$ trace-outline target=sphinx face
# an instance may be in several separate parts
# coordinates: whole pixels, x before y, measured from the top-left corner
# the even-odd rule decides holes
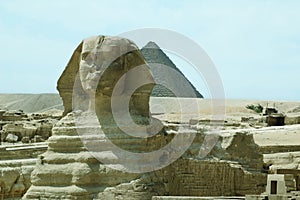
[[[106,36],[96,36],[84,40],[76,50],[72,56],[67,67],[59,81],[58,87],[64,103],[65,109],[64,115],[73,110],[92,111],[96,111],[98,117],[102,115],[106,116],[112,113],[112,102],[116,108],[115,111],[129,111],[131,115],[137,115],[146,117],[150,116],[149,105],[149,101],[150,95],[155,84],[153,76],[142,55],[138,47],[131,41],[125,38]],[[118,99],[118,101],[113,101],[113,99]],[[138,68],[140,70],[133,70]]]
[[[99,84],[100,79],[107,68],[114,67],[115,69],[120,71],[124,70],[126,64],[124,55],[131,49],[133,50],[137,48],[136,46],[131,44],[125,39],[121,39],[117,37],[109,37],[100,36],[96,37],[89,38],[83,41],[83,45],[80,60],[79,70],[82,86],[87,94],[94,95],[96,91]],[[112,73],[110,79],[114,80],[117,78],[114,73]],[[112,89],[113,85],[112,83],[109,87],[106,83],[106,90]]]
[[[102,71],[101,71],[103,59],[102,60],[101,50],[98,49],[99,41],[99,37],[98,39],[91,38],[84,41],[83,44],[82,52],[80,57],[79,74],[81,83],[84,90],[87,94],[91,95],[95,93],[97,86],[98,83],[101,76],[101,73],[103,73],[103,68]]]

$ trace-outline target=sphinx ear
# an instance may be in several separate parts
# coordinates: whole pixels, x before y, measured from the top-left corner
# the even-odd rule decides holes
[[[83,42],[81,42],[75,50],[72,55],[65,69],[59,79],[57,83],[57,89],[63,101],[64,110],[63,117],[67,114],[72,111],[72,97],[75,80],[79,70],[79,66],[81,58],[82,48]]]

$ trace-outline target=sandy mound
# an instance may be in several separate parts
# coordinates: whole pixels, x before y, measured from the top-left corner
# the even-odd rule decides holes
[[[62,110],[63,108],[61,99],[58,94],[0,94],[0,109],[13,110],[23,110],[23,111],[28,113],[37,112],[41,112],[46,111],[50,109],[55,109]]]

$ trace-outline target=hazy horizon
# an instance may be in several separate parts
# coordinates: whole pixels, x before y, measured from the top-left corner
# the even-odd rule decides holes
[[[267,101],[274,102],[297,102],[300,100],[295,100],[277,99],[271,99],[273,98],[267,99],[263,99],[247,98],[249,99],[243,98],[226,98],[225,96],[225,102],[226,100],[249,101],[260,101],[269,102]],[[49,93],[42,93],[44,92],[38,93],[20,93],[22,92],[14,93],[0,93],[0,95],[59,95],[59,94],[58,90],[57,92]],[[177,97],[160,97],[152,96],[149,98],[179,98]],[[213,99],[209,97],[207,97],[202,98],[197,98],[200,99],[211,100]],[[190,98],[188,97],[178,97],[181,98]]]

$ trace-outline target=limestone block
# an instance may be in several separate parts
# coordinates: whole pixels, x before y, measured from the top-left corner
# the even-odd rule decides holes
[[[18,136],[17,136],[13,134],[9,133],[6,138],[5,140],[8,142],[14,143],[18,141]]]

